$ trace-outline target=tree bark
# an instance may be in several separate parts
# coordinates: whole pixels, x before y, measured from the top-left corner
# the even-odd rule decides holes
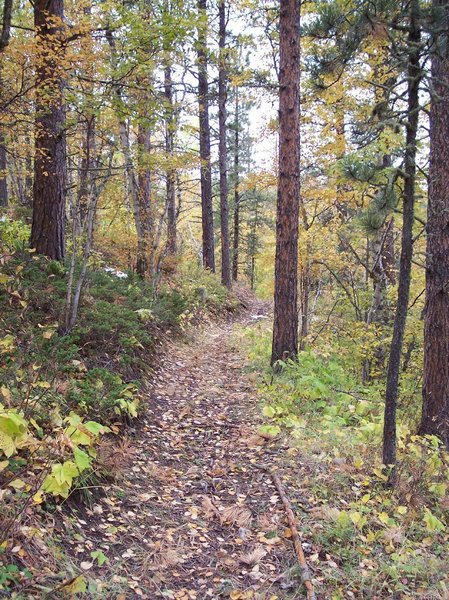
[[[5,0],[3,10],[2,27],[0,35],[0,112],[4,112],[1,109],[1,97],[3,94],[3,85],[1,73],[2,68],[1,57],[3,53],[9,44],[10,38],[12,14],[13,3],[12,0]],[[8,204],[7,167],[6,137],[2,127],[0,125],[0,207],[6,207]]]
[[[215,272],[214,242],[213,210],[212,201],[212,183],[210,149],[209,104],[209,89],[207,67],[207,5],[206,0],[198,0],[198,9],[199,15],[197,48],[198,72],[199,129],[201,170],[201,195],[202,217],[203,264],[205,268]]]
[[[7,174],[7,162],[6,145],[6,141],[4,135],[0,130],[0,207],[7,207],[8,203],[8,197]]]
[[[85,119],[85,135],[82,141],[82,154],[80,162],[79,175],[78,203],[79,207],[79,214],[80,226],[84,227],[84,221],[87,216],[90,193],[90,176],[94,167],[94,162],[92,153],[95,139],[95,116],[89,113]]]
[[[385,398],[383,441],[383,465],[393,465],[390,475],[390,483],[394,483],[395,478],[396,450],[396,409],[398,393],[400,365],[410,292],[411,269],[413,252],[413,232],[416,170],[417,136],[419,113],[419,89],[422,76],[420,66],[420,53],[419,0],[412,0],[410,7],[410,26],[408,40],[408,75],[406,141],[404,168],[405,174],[403,200],[403,218],[401,242],[401,251],[398,284],[398,295],[393,330],[393,335],[390,349]]]
[[[226,127],[227,113],[226,103],[227,99],[227,67],[226,44],[226,7],[225,0],[219,0],[219,63],[218,86],[219,124],[219,159],[220,181],[220,209],[221,231],[221,283],[228,288],[231,288],[230,247],[229,234],[228,184],[227,171],[227,125]]]
[[[234,200],[233,223],[233,246],[232,269],[232,277],[234,281],[238,281],[239,261],[240,224],[240,210],[239,171],[240,167],[239,146],[240,141],[239,136],[239,88],[235,87],[235,118],[234,125],[235,129],[234,134]]]
[[[280,40],[279,101],[279,171],[277,205],[275,276],[273,343],[272,350],[271,363],[288,358],[296,358],[298,350],[298,244],[300,176],[300,0],[281,0],[279,28]]]
[[[64,49],[65,45],[63,25],[64,13],[64,0],[36,0],[34,4],[34,19],[38,52],[36,71],[35,159],[34,168],[33,213],[31,236],[31,245],[39,253],[57,260],[63,260],[65,256],[65,215],[66,185],[66,153],[65,112],[63,94]]]
[[[172,69],[170,64],[167,64],[164,69],[164,92],[166,104],[165,133],[165,150],[167,159],[169,163],[166,173],[166,192],[167,214],[167,255],[175,255],[177,251],[177,221],[176,198],[176,172],[173,165],[174,151],[175,119],[174,113],[173,98]]]
[[[13,0],[4,0],[3,14],[2,23],[2,27],[0,35],[0,53],[3,52],[8,45],[9,44],[12,18]]]
[[[421,435],[429,434],[439,436],[449,449],[449,261],[449,181],[448,174],[449,152],[448,144],[449,134],[449,0],[432,0],[436,15],[443,9],[443,18],[436,24],[442,33],[434,37],[431,72],[432,90],[432,98],[430,116],[430,147],[429,188],[427,218],[426,298],[424,332],[424,373],[422,418],[419,431]]]

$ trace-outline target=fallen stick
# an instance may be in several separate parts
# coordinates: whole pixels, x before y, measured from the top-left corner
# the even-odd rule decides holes
[[[316,600],[313,583],[312,582],[310,573],[304,554],[297,527],[295,515],[294,515],[290,501],[285,491],[280,478],[274,471],[268,471],[283,503],[286,513],[293,540],[296,555],[301,571],[302,580],[306,589],[308,600]]]

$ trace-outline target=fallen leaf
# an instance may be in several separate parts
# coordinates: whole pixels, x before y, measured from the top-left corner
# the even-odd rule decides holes
[[[264,547],[260,545],[255,547],[252,551],[246,554],[240,555],[240,561],[248,565],[255,565],[267,555],[267,551],[263,548]]]
[[[224,508],[220,513],[221,520],[223,524],[235,524],[241,527],[247,528],[250,526],[252,519],[252,515],[250,510],[246,507],[236,505],[238,506],[233,506]]]

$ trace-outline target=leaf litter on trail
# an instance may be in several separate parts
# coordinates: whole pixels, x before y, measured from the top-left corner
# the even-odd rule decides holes
[[[224,323],[200,334],[192,347],[178,343],[169,345],[160,370],[154,377],[145,414],[131,429],[121,457],[114,460],[113,451],[105,451],[112,469],[118,469],[117,477],[90,509],[74,509],[75,518],[65,523],[76,538],[67,548],[68,553],[76,556],[76,565],[87,567],[84,577],[119,587],[117,594],[132,590],[130,597],[187,599],[244,598],[268,600],[282,597],[292,559],[290,540],[282,534],[285,530],[284,516],[279,502],[274,502],[275,491],[270,481],[254,466],[268,450],[271,461],[276,459],[277,450],[274,439],[254,434],[257,428],[254,388],[242,371],[242,357],[227,352],[227,341],[231,333],[231,325]],[[92,553],[108,557],[107,561],[92,560]]]

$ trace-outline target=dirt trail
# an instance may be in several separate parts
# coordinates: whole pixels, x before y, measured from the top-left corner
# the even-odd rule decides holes
[[[80,561],[90,548],[101,549],[110,561],[100,568],[92,566],[89,573],[98,580],[108,581],[109,592],[94,597],[130,598],[215,599],[221,598],[265,600],[302,598],[297,569],[281,502],[268,476],[256,466],[262,462],[274,464],[283,453],[276,444],[257,435],[259,418],[254,383],[244,371],[245,360],[233,340],[233,326],[251,323],[253,314],[261,311],[261,305],[254,304],[236,323],[211,324],[197,331],[190,343],[172,342],[152,383],[148,407],[129,445],[122,449],[123,454],[133,455],[125,475],[90,512],[75,524],[83,540],[79,545]]]

